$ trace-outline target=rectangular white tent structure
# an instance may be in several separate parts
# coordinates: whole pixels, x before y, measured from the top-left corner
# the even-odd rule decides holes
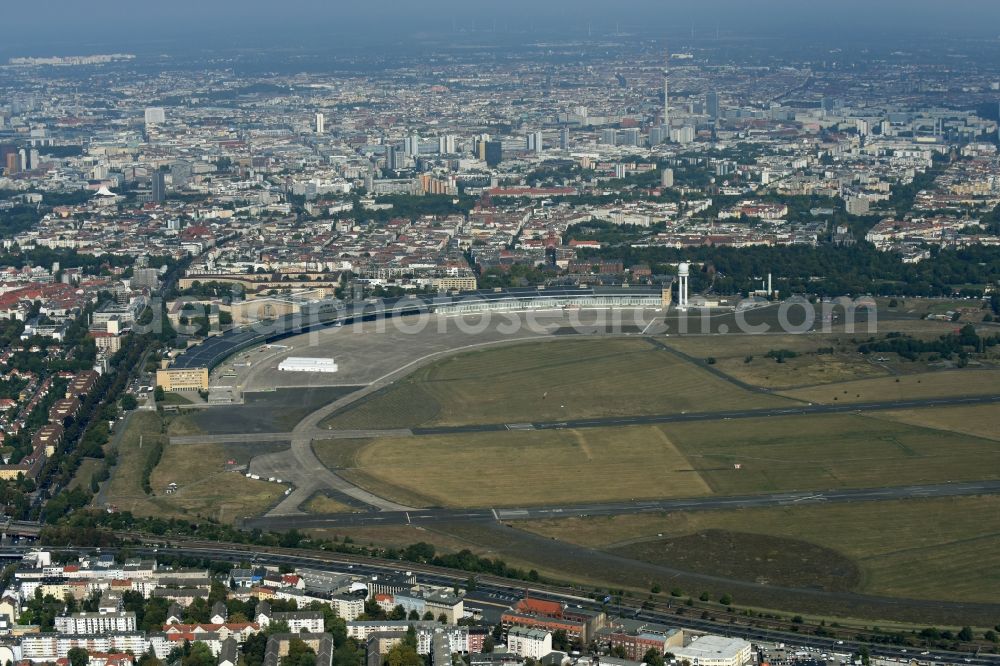
[[[279,363],[278,370],[288,372],[313,372],[332,373],[337,372],[338,367],[333,358],[297,357],[288,357]]]

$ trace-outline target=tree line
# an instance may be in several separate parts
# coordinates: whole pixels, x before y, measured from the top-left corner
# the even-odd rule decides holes
[[[693,247],[679,249],[660,247],[625,247],[579,250],[583,258],[619,259],[626,265],[649,264],[655,273],[674,273],[676,264],[681,261],[692,261],[702,267],[692,275],[692,289],[714,282],[714,292],[722,294],[744,293],[758,288],[769,272],[773,275],[775,287],[785,293],[813,293],[823,296],[858,294],[917,296],[951,296],[957,294],[982,297],[986,285],[1000,282],[1000,248],[977,246],[958,249],[931,249],[931,258],[915,264],[903,262],[898,254],[878,251],[869,243],[858,243],[851,246],[813,246]]]
[[[983,352],[987,347],[993,347],[1000,343],[1000,334],[989,336],[980,336],[972,324],[967,324],[957,332],[944,335],[935,340],[923,340],[896,332],[888,333],[884,339],[877,341],[869,341],[858,346],[858,351],[863,354],[878,353],[894,353],[909,360],[917,360],[920,354],[934,354],[948,359],[957,354],[960,359],[966,359],[969,353]]]

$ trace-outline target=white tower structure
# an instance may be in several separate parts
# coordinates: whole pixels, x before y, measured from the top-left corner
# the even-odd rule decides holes
[[[688,284],[690,267],[688,262],[681,262],[678,266],[678,301],[677,305],[678,309],[686,309],[688,305]]]
[[[325,131],[325,117],[323,113],[315,113],[315,133],[318,135],[323,135]]]
[[[663,126],[668,128],[670,127],[669,110],[669,74],[670,56],[668,48],[665,54],[665,64],[663,74],[664,103],[663,118]]]

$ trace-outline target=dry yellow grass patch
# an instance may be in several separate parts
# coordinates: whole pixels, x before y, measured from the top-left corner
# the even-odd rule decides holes
[[[782,394],[796,399],[825,404],[836,402],[872,402],[992,394],[1000,393],[1000,370],[988,369],[967,369],[931,372],[893,377],[885,377],[783,391]]]
[[[671,496],[694,496],[707,494],[710,489],[660,428],[649,426],[619,428],[504,432],[377,440],[356,455],[357,467],[345,474],[384,496],[410,499],[423,498],[425,504],[445,506],[506,506],[622,500]]]

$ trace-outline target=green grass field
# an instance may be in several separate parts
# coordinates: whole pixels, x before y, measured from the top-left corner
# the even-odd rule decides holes
[[[950,311],[964,311],[977,312],[981,310],[982,299],[923,299],[917,298],[897,299],[897,308],[888,308],[889,299],[881,298],[876,300],[880,309],[884,308],[888,312],[897,312],[915,315],[934,314],[943,314]]]
[[[195,414],[189,411],[186,411],[173,416],[169,419],[168,426],[167,436],[188,436],[206,434],[203,428],[199,427],[195,420]]]
[[[691,572],[790,587],[821,589],[828,591],[851,591],[858,585],[862,574],[855,562],[835,550],[797,538],[767,534],[760,534],[714,528],[707,528],[694,533],[675,535],[639,540],[609,548],[609,552],[640,561],[676,567]]]
[[[841,333],[829,334],[786,334],[703,336],[671,336],[667,338],[660,338],[662,342],[684,353],[697,358],[715,357],[719,359],[730,358],[743,360],[746,355],[762,356],[770,350],[786,349],[802,353],[815,352],[817,348],[830,346],[847,349],[858,346],[849,341],[857,335]]]
[[[342,472],[348,478],[384,496],[425,506],[505,506],[545,503],[565,503],[673,496],[695,496],[709,493],[709,488],[659,427],[641,426],[624,428],[485,433],[378,440],[355,453],[355,466]]]
[[[956,325],[949,322],[894,319],[880,323],[878,334],[869,334],[866,329],[854,333],[703,336],[674,336],[663,341],[670,346],[695,358],[716,358],[716,369],[748,384],[779,390],[787,390],[898,375],[925,373],[936,368],[925,360],[909,361],[891,353],[862,355],[857,352],[859,344],[872,337],[881,338],[889,331],[901,332],[919,339],[932,340],[954,331]],[[793,351],[797,356],[780,363],[766,356],[769,351]]]
[[[105,493],[106,502],[117,506],[122,511],[132,511],[145,502],[147,497],[141,486],[142,471],[149,454],[157,443],[167,444],[167,437],[163,432],[163,423],[158,412],[135,412],[129,419],[127,429],[122,434],[118,449],[118,462],[106,484]]]
[[[748,361],[746,356],[722,358],[717,358],[716,367],[730,376],[753,385],[776,389],[840,382],[884,376],[888,374],[888,370],[855,353],[816,354],[814,350],[810,352],[798,352],[799,356],[787,359],[781,363],[762,355],[754,356]]]
[[[851,342],[851,336],[839,333],[827,335],[737,335],[724,337],[673,337],[665,342],[671,347],[696,358],[714,358],[718,369],[730,376],[752,385],[775,389],[831,383],[886,375],[889,371],[856,354],[857,344]],[[786,350],[799,354],[781,364],[766,356],[769,351]],[[817,354],[818,349],[834,349],[833,354]]]
[[[85,458],[80,461],[80,464],[77,470],[67,488],[71,490],[81,487],[89,491],[92,477],[96,473],[103,467],[105,461],[95,458]]]
[[[974,406],[955,406],[879,412],[870,414],[871,417],[902,423],[941,430],[994,440],[1000,440],[1000,431],[997,427],[998,405],[976,405]]]
[[[494,557],[501,554],[487,546],[482,546],[474,539],[463,538],[461,535],[451,534],[451,526],[445,531],[414,524],[410,525],[389,525],[373,527],[346,527],[334,529],[311,529],[306,532],[315,538],[341,540],[347,537],[357,544],[372,545],[401,549],[421,541],[432,545],[440,552],[457,552],[467,548],[478,555]],[[513,561],[505,553],[505,559],[509,562]]]
[[[457,355],[417,371],[413,376],[325,422],[325,426],[339,429],[409,427],[420,425],[456,425],[480,423],[510,423],[596,417],[779,406],[787,403],[784,398],[747,392],[640,339],[609,338],[535,342]]]
[[[893,377],[885,377],[846,382],[827,386],[820,386],[782,391],[783,395],[804,401],[826,404],[837,402],[843,403],[905,400],[923,398],[948,397],[972,395],[992,395],[1000,391],[1000,369],[966,369],[929,372]]]
[[[241,473],[224,471],[225,462],[236,455],[224,445],[213,444],[174,446],[168,445],[169,417],[165,419],[155,412],[138,412],[132,416],[120,442],[118,453],[118,464],[107,484],[105,502],[115,505],[122,511],[130,511],[139,516],[183,517],[200,516],[228,522],[243,516],[261,513],[280,497],[285,487],[245,478]],[[163,455],[149,478],[153,493],[147,496],[141,485],[143,467],[158,442],[163,444]],[[169,482],[179,483],[178,492],[168,495],[164,491]]]
[[[923,339],[933,339],[954,332],[957,326],[962,325],[948,321],[913,319],[893,319],[879,322],[878,332],[874,337],[890,332],[897,332],[904,333],[913,337]],[[872,336],[867,329],[859,326],[853,336],[859,339],[866,339]],[[978,323],[981,318],[976,318],[973,322]],[[962,323],[968,321],[963,318]]]
[[[502,506],[705,495],[736,495],[791,491],[814,491],[1000,478],[1000,441],[856,414],[778,417],[611,428],[495,432],[361,441],[316,443],[321,458],[356,483],[391,499],[417,506]]]
[[[280,498],[286,487],[282,485],[246,478],[242,473],[225,470],[226,462],[233,455],[225,445],[215,444],[167,445],[160,463],[151,474],[151,484],[155,497],[150,498],[148,504],[157,511],[171,512],[212,518],[224,522],[231,522],[240,517],[257,515],[265,511]],[[170,481],[178,484],[177,492],[168,495],[163,492]]]
[[[163,405],[172,406],[181,406],[194,404],[192,399],[185,395],[178,393],[169,392],[164,394],[164,398],[162,402]],[[194,396],[195,398],[200,400],[200,396]]]
[[[663,425],[663,429],[715,493],[727,495],[798,490],[819,490],[850,487],[873,487],[1000,478],[1000,445],[997,441],[852,414],[799,416]]]
[[[826,571],[846,557],[860,572],[854,590],[878,595],[993,603],[1000,592],[1000,497],[921,499],[868,503],[800,506],[776,508],[555,520],[515,523],[518,527],[561,540],[641,557],[658,563],[683,565],[691,560],[668,546],[671,541],[696,536],[705,549],[712,550],[709,530],[719,530],[746,542],[745,535],[763,535],[804,542],[834,553],[828,560],[811,563],[819,571]],[[780,555],[769,567],[767,561],[739,569],[735,573],[753,573],[776,583],[789,577],[788,566],[796,566]],[[717,568],[714,573],[732,575],[731,569]],[[715,560],[707,557],[709,566]]]
[[[317,494],[308,500],[301,508],[308,513],[320,514],[339,513],[349,513],[357,511],[357,510],[328,496],[321,494]]]
[[[312,444],[313,450],[322,463],[327,467],[333,469],[349,468],[357,466],[356,455],[363,448],[371,443],[371,439],[331,439],[329,440],[315,440]]]

